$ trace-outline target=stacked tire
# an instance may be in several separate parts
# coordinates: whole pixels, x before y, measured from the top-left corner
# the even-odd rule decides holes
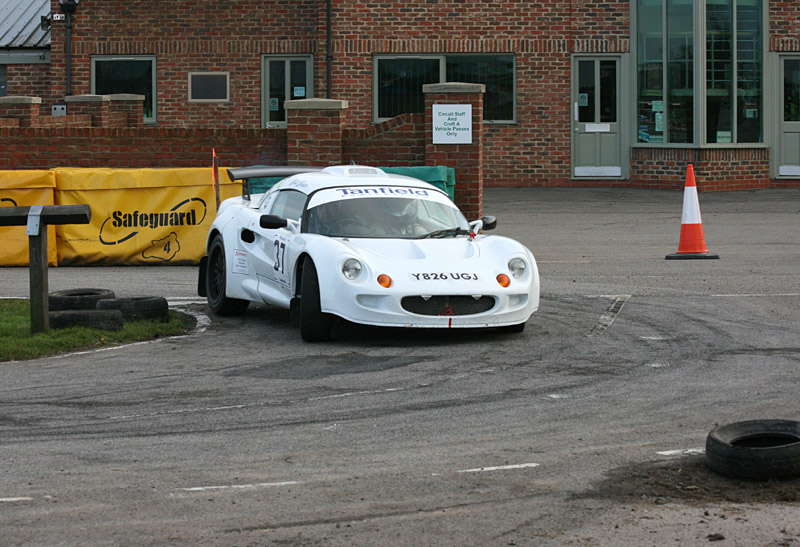
[[[86,327],[104,330],[121,330],[125,321],[151,320],[164,322],[168,321],[168,303],[164,297],[148,297],[116,298],[115,292],[105,289],[84,288],[55,291],[49,294],[49,326],[54,329],[74,327]]]

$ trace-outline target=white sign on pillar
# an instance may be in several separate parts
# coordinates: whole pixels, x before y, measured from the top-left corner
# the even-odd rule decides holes
[[[433,144],[472,144],[472,104],[457,104],[453,105],[439,104],[434,104],[432,107],[433,121],[432,136]]]

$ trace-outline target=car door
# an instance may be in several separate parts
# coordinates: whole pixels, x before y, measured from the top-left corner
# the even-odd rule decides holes
[[[287,306],[291,297],[291,276],[293,261],[293,248],[294,232],[288,228],[262,228],[259,224],[251,228],[258,240],[257,251],[253,260],[259,283],[258,290],[265,301],[282,306]],[[287,189],[279,192],[263,204],[262,213],[268,214],[289,220],[299,221],[303,211],[307,197],[304,193],[295,190]]]

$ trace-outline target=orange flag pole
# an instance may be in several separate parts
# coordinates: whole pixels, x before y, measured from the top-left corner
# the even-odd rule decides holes
[[[214,148],[212,148],[212,185],[214,189],[215,193],[216,205],[217,210],[219,210],[220,204],[220,195],[219,182],[218,163],[217,156]]]

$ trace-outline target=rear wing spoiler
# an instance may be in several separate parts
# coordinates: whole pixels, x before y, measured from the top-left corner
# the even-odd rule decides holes
[[[249,180],[256,178],[281,177],[287,177],[303,173],[323,171],[324,167],[301,166],[255,166],[227,170],[229,178],[233,182],[238,180],[242,180],[242,197],[249,201],[250,199],[250,189]]]

